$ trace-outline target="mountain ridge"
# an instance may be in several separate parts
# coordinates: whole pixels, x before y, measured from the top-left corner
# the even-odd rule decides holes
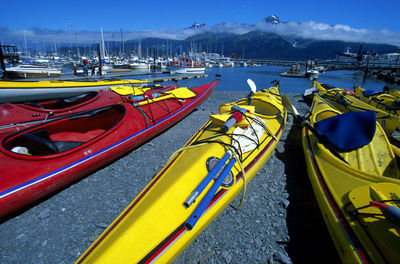
[[[295,40],[287,38],[275,33],[271,33],[256,31],[252,31],[240,35],[232,33],[217,33],[207,32],[194,35],[183,40],[169,40],[154,38],[150,38],[141,40],[142,50],[156,47],[159,52],[168,44],[171,51],[178,51],[178,49],[187,52],[195,47],[197,52],[216,53],[222,54],[228,57],[235,56],[233,57],[248,59],[259,59],[304,60],[310,57],[323,60],[336,58],[337,52],[341,52],[348,48],[357,51],[362,44],[364,52],[376,53],[380,54],[394,52],[398,49],[396,46],[388,44],[378,44],[358,42],[350,42],[335,40],[321,40],[296,38]],[[124,45],[133,49],[138,41],[130,40]]]

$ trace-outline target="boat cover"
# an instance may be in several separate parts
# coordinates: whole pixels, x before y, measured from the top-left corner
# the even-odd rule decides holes
[[[376,112],[372,111],[358,111],[356,112],[349,112],[327,118],[318,122],[316,122],[314,126],[318,134],[325,137],[333,146],[342,151],[351,151],[370,143],[376,131]]]
[[[372,96],[378,94],[382,93],[380,92],[369,89],[367,89],[363,91],[363,95],[366,97]]]

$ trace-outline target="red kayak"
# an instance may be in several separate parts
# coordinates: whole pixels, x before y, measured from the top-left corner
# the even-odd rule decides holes
[[[171,98],[172,94],[165,96],[165,100],[150,100],[142,101],[140,105],[125,102],[67,115],[52,121],[30,127],[19,132],[8,135],[2,138],[2,144],[0,148],[0,219],[75,181],[147,141],[179,121],[207,99],[217,84],[219,79],[195,88],[187,89],[194,97],[183,99],[179,96]]]
[[[40,101],[17,103],[6,103],[0,104],[0,136],[6,134],[13,133],[37,124],[53,120],[65,115],[109,105],[125,101],[128,96],[122,96],[110,90],[103,90],[99,91],[95,91],[71,97],[60,99],[55,99]],[[161,86],[149,86],[151,92],[156,92],[162,90],[166,90],[176,88],[176,84],[171,85]]]

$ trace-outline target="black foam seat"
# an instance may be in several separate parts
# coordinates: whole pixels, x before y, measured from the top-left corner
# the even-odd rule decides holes
[[[58,149],[54,142],[47,138],[41,137],[34,134],[28,133],[26,133],[21,135],[22,145],[26,147],[31,155],[40,155],[53,154],[58,152]]]

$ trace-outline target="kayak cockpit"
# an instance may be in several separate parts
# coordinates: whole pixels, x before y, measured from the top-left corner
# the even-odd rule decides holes
[[[112,128],[123,119],[126,110],[124,106],[120,105],[114,105],[83,112],[73,115],[41,125],[32,128],[6,137],[3,141],[4,148],[12,153],[21,154],[32,156],[38,156],[51,155],[71,150],[104,134]]]
[[[260,99],[256,97],[257,98],[253,98],[251,105],[255,107],[254,109],[254,113],[265,116],[269,116],[274,117],[281,115],[282,112],[281,111],[278,107],[271,103],[267,101]],[[247,100],[242,100],[238,102],[238,105],[247,105]]]
[[[340,155],[341,158],[351,167],[371,175],[379,176],[383,176],[396,179],[399,178],[399,172],[395,156],[394,155],[389,143],[384,135],[384,132],[378,123],[374,121],[374,128],[369,141],[363,141],[364,143],[355,148],[346,149],[340,148],[334,144],[335,141],[354,143],[358,137],[362,134],[360,129],[372,130],[371,127],[366,127],[357,129],[358,126],[356,118],[353,123],[347,123],[348,129],[339,129],[340,135],[331,133],[338,125],[331,125],[329,136],[324,134],[317,136],[320,139],[324,139],[320,141],[325,147],[325,151],[329,152],[336,156]],[[318,97],[319,101],[315,100],[312,107],[319,107],[323,108],[310,117],[311,123],[317,131],[319,135],[321,131],[317,125],[329,119],[333,119],[337,116],[344,116],[347,114],[342,114],[330,108]],[[363,111],[361,112],[348,112],[354,114],[367,113]]]
[[[335,111],[327,110],[326,111],[322,111],[320,112],[315,116],[314,123],[318,122],[327,118],[335,116],[339,114],[341,114]]]
[[[98,95],[98,92],[91,92],[87,93],[81,94],[71,97],[54,100],[50,100],[35,102],[24,102],[24,106],[27,106],[40,109],[45,109],[54,110],[63,109],[75,106],[84,102],[91,100]]]

